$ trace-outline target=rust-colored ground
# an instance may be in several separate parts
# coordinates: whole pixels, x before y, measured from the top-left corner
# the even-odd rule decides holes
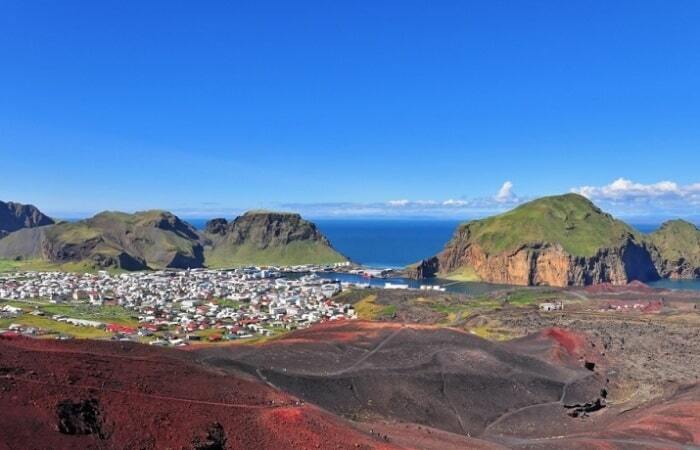
[[[700,444],[700,388],[696,385],[677,386],[659,400],[630,406],[613,402],[585,417],[569,417],[567,405],[593,400],[606,385],[607,371],[616,369],[596,336],[552,326],[526,337],[502,343],[486,341],[463,331],[418,325],[353,321],[321,324],[260,345],[211,347],[186,352],[119,342],[34,340],[22,338],[0,339],[0,450],[13,449],[314,449],[375,449],[408,448],[435,450],[463,449],[690,448]]]
[[[197,364],[191,353],[122,343],[86,341],[64,342],[15,338],[0,341],[0,449],[108,449],[191,448],[284,449],[288,448],[367,449],[393,448],[390,444],[362,433],[338,418],[256,381],[208,370]],[[90,405],[94,410],[79,411],[64,419],[64,425],[74,429],[61,431],[60,405]]]

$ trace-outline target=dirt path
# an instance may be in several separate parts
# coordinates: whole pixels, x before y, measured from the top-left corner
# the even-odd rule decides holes
[[[348,367],[337,371],[331,372],[327,372],[323,375],[328,376],[336,376],[344,374],[354,369],[375,354],[402,331],[405,327],[402,327],[393,332],[379,343],[376,347],[363,356],[354,363]]]
[[[583,380],[591,375],[586,375],[574,379],[566,383],[562,387],[562,393],[559,400],[555,401],[539,403],[525,406],[505,413],[486,426],[481,434],[482,437],[487,434],[491,428],[497,425],[507,419],[523,411],[543,406],[554,405],[559,404],[564,406],[564,402],[569,386],[575,382]]]
[[[75,385],[71,384],[46,382],[38,380],[34,380],[10,375],[0,376],[0,379],[7,379],[18,382],[36,384],[53,387],[73,389],[90,390],[143,397],[156,400],[182,402],[192,404],[241,409],[266,409],[281,408],[285,407],[290,408],[301,408],[305,405],[284,404],[274,405],[255,405],[217,402],[159,395],[155,394],[150,394],[134,391],[129,391],[111,388],[106,388],[98,386]]]

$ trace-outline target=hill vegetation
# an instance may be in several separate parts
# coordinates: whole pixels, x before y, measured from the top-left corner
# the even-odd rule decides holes
[[[327,238],[320,233],[314,224],[302,218],[299,214],[262,211],[250,211],[229,223],[224,219],[214,219],[207,224],[205,235],[210,244],[205,251],[206,262],[209,267],[229,267],[249,264],[268,265],[331,264],[348,260],[333,248]]]
[[[63,222],[47,226],[19,229],[0,240],[0,270],[55,270],[88,271],[103,269],[116,270],[138,270],[167,268],[226,267],[253,265],[329,264],[346,260],[311,223],[303,219],[297,214],[257,211],[247,213],[231,222],[221,219],[212,220],[203,233],[167,211],[151,210],[131,214],[109,211],[100,213],[91,218],[75,222]]]
[[[460,239],[463,234],[480,245],[487,254],[514,251],[524,245],[547,244],[558,244],[568,253],[574,256],[586,257],[595,255],[600,249],[617,246],[630,237],[639,239],[639,235],[629,226],[601,210],[585,197],[575,194],[567,194],[562,196],[545,197],[522,205],[506,213],[480,220],[471,221],[460,226],[456,237]]]
[[[577,194],[567,194],[558,196],[545,197],[524,204],[506,213],[484,219],[471,221],[459,226],[443,251],[435,257],[423,261],[410,269],[414,275],[420,277],[438,274],[447,278],[481,280],[489,282],[522,285],[544,285],[565,286],[604,283],[625,284],[631,280],[653,280],[659,276],[654,263],[652,246],[645,237],[623,222],[602,211],[589,200]]]
[[[664,276],[674,278],[695,278],[700,277],[700,231],[694,224],[681,220],[673,220],[664,223],[658,230],[651,234],[649,238],[657,253],[656,263],[660,273]]]

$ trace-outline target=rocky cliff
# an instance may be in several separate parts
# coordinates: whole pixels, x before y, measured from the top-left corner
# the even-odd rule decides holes
[[[642,237],[628,226],[603,212],[585,198],[574,194],[544,198],[523,205],[505,214],[461,225],[443,251],[434,257],[420,262],[413,270],[413,276],[438,276],[458,278],[465,270],[486,282],[522,285],[574,286],[604,283],[625,284],[632,280],[646,281],[655,279],[659,276],[649,247]]]
[[[700,277],[700,231],[694,224],[681,220],[667,221],[656,231],[648,236],[653,248],[653,254],[656,267],[661,276],[676,279],[691,279]]]
[[[214,267],[248,264],[292,265],[297,264],[325,264],[345,261],[347,259],[334,249],[328,240],[313,223],[304,219],[298,214],[261,211],[250,211],[228,223],[225,219],[214,219],[206,224],[205,235],[209,242],[206,252],[207,264]]]
[[[12,202],[6,202],[0,201],[0,239],[10,233],[23,228],[29,228],[53,224],[54,220],[42,213],[39,209],[32,205],[28,205]]]

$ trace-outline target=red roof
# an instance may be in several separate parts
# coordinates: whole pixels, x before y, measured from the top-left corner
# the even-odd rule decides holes
[[[121,325],[117,324],[107,324],[105,329],[109,332],[116,333],[127,333],[127,334],[136,332],[136,328]]]

